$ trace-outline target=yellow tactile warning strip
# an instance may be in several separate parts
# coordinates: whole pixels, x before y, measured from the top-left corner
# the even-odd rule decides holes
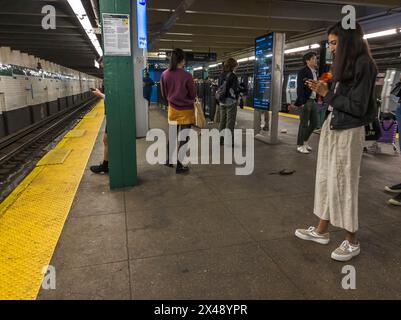
[[[44,276],[42,272],[43,268],[49,264],[70,209],[102,122],[104,117],[104,103],[100,101],[90,113],[97,113],[95,117],[85,117],[80,123],[80,129],[86,130],[85,136],[78,138],[65,138],[56,146],[55,150],[62,149],[68,149],[73,150],[62,164],[37,167],[29,175],[0,206],[0,299],[36,299]]]
[[[84,119],[86,118],[87,119],[92,119],[97,117],[98,116],[98,112],[92,112],[94,113],[90,113],[85,116]]]
[[[297,115],[286,113],[279,112],[279,115],[283,117],[293,118],[294,119],[298,119],[300,118],[299,115]],[[255,109],[252,107],[244,106],[244,109],[247,110],[253,111]]]
[[[65,135],[66,138],[71,138],[82,137],[86,132],[86,130],[79,129],[75,129],[73,130],[72,130]]]
[[[71,149],[59,148],[60,149],[56,149],[52,150],[45,155],[37,164],[37,166],[50,165],[61,164],[65,161],[72,150]]]

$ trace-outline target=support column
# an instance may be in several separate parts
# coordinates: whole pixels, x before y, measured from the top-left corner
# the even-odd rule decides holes
[[[105,54],[104,59],[104,84],[106,97],[105,102],[108,133],[109,159],[109,168],[110,186],[112,189],[137,185],[136,133],[135,110],[133,52],[132,48],[134,39],[132,39],[132,31],[130,36],[131,50],[131,55],[123,56]],[[130,19],[130,31],[136,23],[136,17],[131,15],[132,9],[133,1],[121,0],[100,0],[100,8],[101,14],[108,13],[129,15]],[[103,35],[103,44],[105,31],[103,27],[102,33]],[[102,16],[102,26],[104,25]]]

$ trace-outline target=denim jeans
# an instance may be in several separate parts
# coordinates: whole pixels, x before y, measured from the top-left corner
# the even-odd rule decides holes
[[[399,137],[400,151],[401,149],[401,129],[400,131],[401,123],[401,105],[400,103],[396,110],[396,117],[398,128],[399,133]]]

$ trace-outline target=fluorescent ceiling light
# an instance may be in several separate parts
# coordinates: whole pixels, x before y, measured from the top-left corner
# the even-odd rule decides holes
[[[247,59],[250,61],[251,61],[255,60],[255,56],[252,56]]]
[[[173,49],[169,48],[162,48],[157,50],[161,51],[173,51]],[[194,50],[190,49],[183,49],[183,51],[187,52],[191,52]]]
[[[269,58],[270,58],[274,55],[271,54],[268,54],[264,57]]]
[[[219,66],[221,63],[218,63],[216,64],[212,64],[207,67],[212,68]]]
[[[188,42],[193,42],[193,40],[183,39],[159,39],[159,41],[164,42],[185,42],[190,43]]]
[[[285,52],[286,54],[291,53],[299,52],[309,50],[310,48],[309,44],[308,46],[305,46],[291,49],[285,50]]]
[[[194,71],[201,70],[204,68],[202,67],[198,67],[193,69]]]
[[[312,49],[315,49],[320,48],[320,44],[313,44],[309,47]]]
[[[236,61],[239,63],[244,62],[249,60],[249,58],[243,58]]]
[[[94,30],[91,24],[84,8],[82,4],[81,0],[68,0],[68,2],[77,17],[83,28],[87,34],[97,52],[98,52],[99,56],[103,56],[103,51],[99,42],[97,38]]]
[[[388,30],[374,33],[366,34],[364,37],[364,39],[368,39],[373,38],[385,36],[395,34],[397,33],[397,29],[392,29]]]
[[[173,35],[188,36],[192,36],[195,34],[189,33],[180,33],[168,32],[165,34],[169,35]]]
[[[95,67],[99,69],[100,67],[99,63],[95,60],[94,59],[94,63]]]

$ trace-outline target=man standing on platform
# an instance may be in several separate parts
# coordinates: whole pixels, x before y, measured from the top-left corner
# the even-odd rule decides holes
[[[318,80],[316,69],[317,67],[317,58],[316,53],[310,52],[304,55],[303,59],[305,66],[298,72],[297,85],[297,98],[295,105],[299,107],[302,106],[297,143],[297,151],[304,154],[308,154],[312,149],[309,144],[308,141],[311,135],[318,124],[318,107],[316,103],[316,93],[309,89],[309,88],[305,83],[306,80]]]

